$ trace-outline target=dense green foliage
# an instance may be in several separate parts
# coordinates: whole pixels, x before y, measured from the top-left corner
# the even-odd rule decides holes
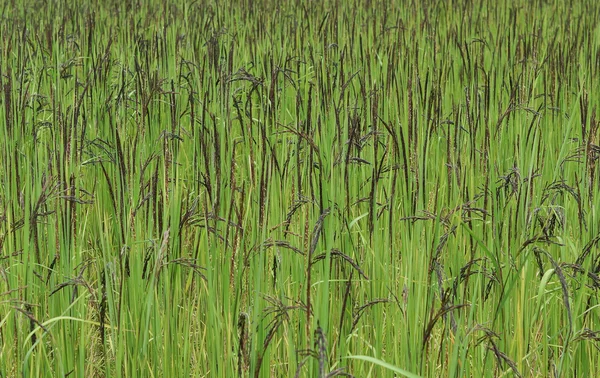
[[[345,374],[360,377],[600,376],[600,250],[599,188],[600,6],[593,1],[420,1],[416,2],[272,1],[138,1],[3,1],[0,7],[0,377],[331,377]]]

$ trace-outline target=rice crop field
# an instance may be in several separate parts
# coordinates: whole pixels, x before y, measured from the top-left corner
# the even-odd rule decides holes
[[[157,0],[1,0],[0,15],[0,377],[357,377],[600,377],[600,179],[600,4],[594,1],[520,0],[381,1]]]

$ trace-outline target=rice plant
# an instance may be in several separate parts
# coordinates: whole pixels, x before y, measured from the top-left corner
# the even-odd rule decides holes
[[[599,208],[600,5],[593,1],[306,1],[4,0],[0,10],[0,377],[576,377],[600,377],[600,229]]]

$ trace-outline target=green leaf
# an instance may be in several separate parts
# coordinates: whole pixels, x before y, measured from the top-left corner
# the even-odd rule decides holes
[[[418,375],[410,372],[373,357],[367,356],[357,355],[352,356],[345,357],[347,358],[356,359],[366,361],[380,366],[409,378],[422,378]]]

